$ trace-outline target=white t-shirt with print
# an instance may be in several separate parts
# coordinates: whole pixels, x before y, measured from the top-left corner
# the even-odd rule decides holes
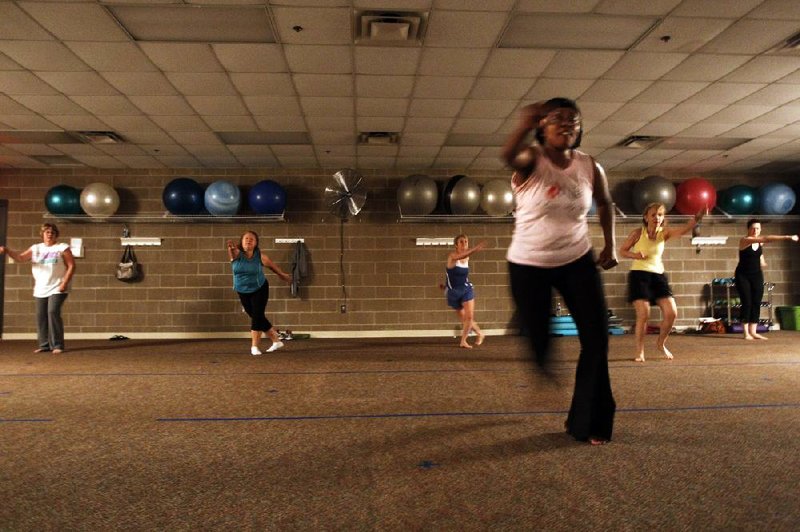
[[[32,272],[35,282],[33,296],[39,298],[45,298],[55,294],[61,293],[59,287],[66,273],[67,269],[63,256],[64,252],[70,247],[65,243],[59,243],[49,246],[43,243],[32,245]],[[69,285],[65,291],[66,293],[69,289]]]

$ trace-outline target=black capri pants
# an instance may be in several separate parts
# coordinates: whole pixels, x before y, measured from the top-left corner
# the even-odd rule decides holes
[[[735,273],[735,282],[741,303],[740,320],[744,323],[758,323],[760,316],[761,306],[764,290],[764,279],[762,271],[754,272],[744,272],[737,270]]]
[[[266,308],[269,297],[269,283],[265,282],[256,292],[246,293],[236,292],[239,296],[241,304],[245,311],[251,319],[251,323],[250,330],[266,332],[273,328],[272,324],[265,316]]]

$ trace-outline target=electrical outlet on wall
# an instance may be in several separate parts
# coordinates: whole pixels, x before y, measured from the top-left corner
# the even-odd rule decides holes
[[[341,304],[340,307],[340,312],[343,314],[347,312],[347,309],[345,304]]]

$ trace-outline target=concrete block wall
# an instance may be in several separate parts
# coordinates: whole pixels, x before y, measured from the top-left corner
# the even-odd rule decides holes
[[[326,209],[323,192],[335,170],[105,170],[85,169],[49,170],[0,170],[0,197],[9,200],[7,244],[20,251],[39,241],[38,229],[45,220],[58,223],[62,241],[82,237],[85,257],[77,259],[77,272],[63,313],[68,336],[105,337],[115,334],[161,335],[246,334],[248,322],[233,291],[224,243],[250,228],[260,235],[262,249],[285,270],[289,270],[292,244],[275,244],[275,238],[304,238],[309,252],[310,275],[302,285],[299,298],[292,297],[287,286],[268,271],[271,292],[267,315],[278,328],[327,334],[449,334],[457,330],[457,316],[446,305],[438,285],[442,282],[448,246],[416,246],[416,238],[451,238],[463,232],[474,242],[486,238],[490,247],[471,258],[471,279],[477,288],[476,316],[483,329],[499,332],[515,329],[514,311],[509,292],[505,254],[514,224],[485,220],[456,223],[401,223],[394,195],[406,171],[363,171],[369,196],[361,214],[342,223]],[[285,221],[188,222],[157,219],[164,211],[161,196],[164,186],[177,176],[189,176],[204,184],[227,178],[245,189],[263,179],[275,179],[287,189],[288,202]],[[736,242],[745,231],[743,219],[730,223],[709,220],[703,224],[703,235],[729,236],[728,245],[704,248],[698,254],[688,237],[667,244],[665,260],[679,308],[678,326],[695,325],[698,317],[708,315],[708,284],[712,278],[732,276],[737,259]],[[66,184],[80,188],[98,180],[116,187],[122,201],[117,216],[124,217],[133,237],[161,237],[162,246],[135,248],[146,275],[140,283],[124,284],[113,277],[121,253],[122,222],[78,222],[45,217],[44,197],[51,186]],[[35,334],[30,265],[8,263],[5,268],[4,319],[3,337]],[[775,283],[774,304],[800,304],[800,246],[780,243],[767,247],[767,279]],[[629,324],[634,315],[625,298],[628,261],[624,259],[619,267],[603,274],[609,307]],[[616,219],[618,245],[641,222],[638,214]],[[799,223],[792,217],[765,223],[766,233],[797,232]],[[469,173],[479,183],[508,176],[506,172]],[[617,196],[631,177],[611,175],[610,181]],[[428,174],[441,183],[461,171],[444,169]],[[595,222],[590,225],[596,246],[602,245],[600,226]],[[719,188],[746,180],[728,178],[718,180]],[[340,248],[340,230],[344,230],[344,256]]]

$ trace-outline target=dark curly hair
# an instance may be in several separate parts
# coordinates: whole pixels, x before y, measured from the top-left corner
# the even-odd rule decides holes
[[[574,110],[580,115],[580,110],[577,104],[574,100],[562,97],[557,97],[547,100],[545,103],[545,107],[550,111],[561,108],[565,108]],[[534,134],[536,141],[543,146],[545,141],[542,129],[543,128],[537,127]],[[578,148],[581,144],[583,129],[582,122],[575,142],[570,148]]]

